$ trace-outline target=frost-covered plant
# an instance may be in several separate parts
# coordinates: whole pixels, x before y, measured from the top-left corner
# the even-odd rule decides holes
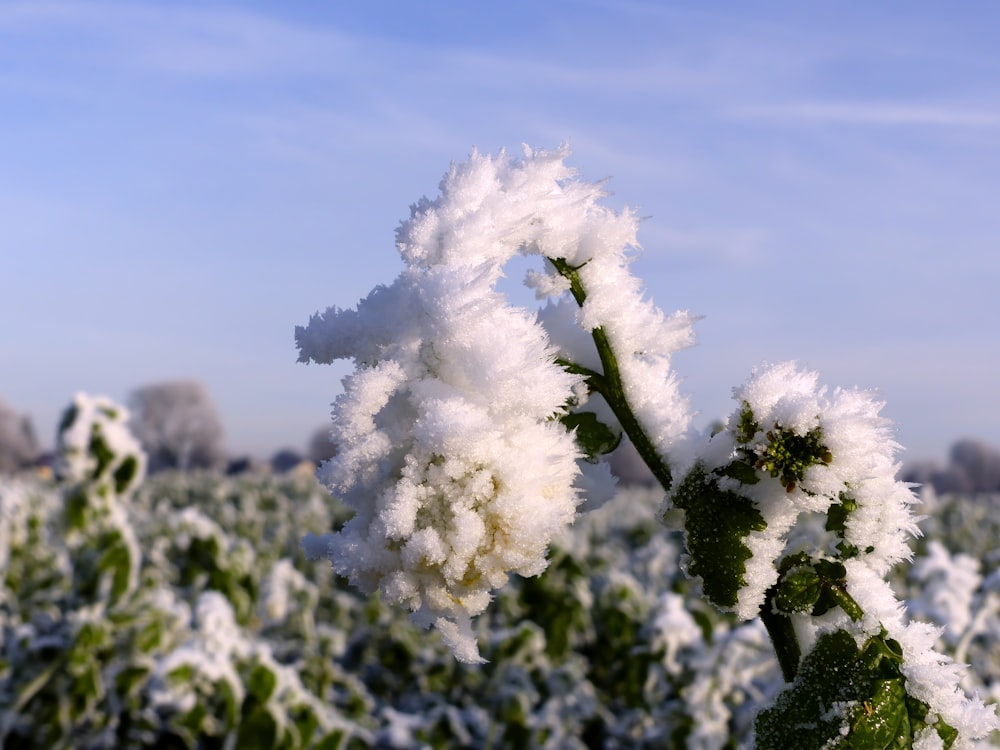
[[[114,735],[114,717],[101,709],[108,693],[105,680],[121,675],[129,656],[115,658],[116,627],[128,633],[128,609],[139,591],[141,552],[126,506],[143,477],[145,457],[127,426],[127,412],[108,399],[78,393],[61,420],[57,437],[57,472],[63,480],[63,492],[56,497],[31,492],[33,508],[27,518],[13,520],[20,533],[6,540],[8,565],[1,604],[12,639],[6,645],[5,671],[13,690],[0,691],[3,714],[0,739],[4,746],[18,747],[27,735],[41,746],[66,746],[78,726],[89,726],[93,735],[107,739]],[[0,500],[0,508],[22,493],[7,491]]]
[[[878,402],[864,392],[820,389],[817,376],[790,363],[761,368],[735,394],[737,408],[722,429],[706,439],[689,433],[690,411],[671,367],[671,354],[693,343],[691,314],[663,315],[643,294],[640,283],[629,271],[629,252],[636,244],[637,217],[601,206],[602,187],[579,179],[565,164],[566,153],[525,150],[522,160],[476,153],[445,175],[438,199],[419,201],[396,235],[405,268],[391,285],[378,287],[352,311],[332,307],[295,331],[302,361],[324,363],[350,357],[357,366],[334,405],[332,437],[340,451],[322,467],[321,477],[356,513],[340,532],[305,538],[307,554],[326,558],[358,587],[409,608],[416,623],[435,626],[461,662],[481,662],[472,622],[513,574],[535,576],[547,567],[546,548],[579,511],[597,507],[612,494],[613,482],[603,457],[628,438],[668,494],[662,514],[681,514],[686,549],[684,566],[710,601],[742,622],[761,617],[789,686],[756,719],[756,744],[760,748],[968,747],[1000,726],[994,709],[960,691],[961,669],[932,648],[938,633],[930,626],[908,622],[886,579],[892,565],[911,556],[906,540],[916,533],[910,488],[896,480],[895,446]],[[526,282],[547,305],[536,313],[513,305],[496,289],[507,262],[518,254],[541,257],[544,269],[529,272]],[[630,599],[610,582],[611,601]]]
[[[19,478],[0,483],[0,746],[14,750],[39,747],[87,750],[148,747],[339,748],[372,746],[369,733],[355,721],[364,712],[343,710],[351,701],[363,705],[368,695],[335,665],[302,666],[331,656],[330,640],[342,645],[346,636],[332,636],[313,627],[315,588],[286,559],[297,547],[290,518],[319,527],[331,525],[334,513],[323,506],[315,483],[299,490],[272,477],[242,484],[204,476],[202,485],[177,482],[141,487],[143,457],[125,423],[125,411],[108,400],[78,395],[60,429],[59,483]],[[268,613],[267,638],[260,631],[257,612]]]
[[[145,474],[145,454],[127,426],[128,412],[107,398],[78,393],[62,417],[57,436],[56,472],[68,485],[66,508],[67,545],[74,560],[74,575],[78,592],[85,599],[105,599],[96,589],[107,586],[111,593],[110,600],[114,602],[136,590],[141,556],[132,527],[127,517],[125,504]]]

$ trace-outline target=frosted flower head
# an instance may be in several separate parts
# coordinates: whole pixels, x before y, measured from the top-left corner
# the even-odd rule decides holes
[[[586,462],[562,419],[569,409],[587,410],[614,424],[610,410],[587,392],[578,368],[565,368],[565,361],[600,368],[591,332],[600,326],[616,348],[624,387],[643,427],[663,452],[686,430],[689,414],[669,367],[670,353],[691,343],[688,315],[665,316],[642,297],[638,282],[628,273],[626,252],[635,244],[636,218],[629,212],[618,214],[599,205],[601,186],[579,180],[564,163],[567,153],[525,150],[523,160],[473,153],[467,162],[453,166],[442,182],[438,199],[419,201],[397,233],[397,245],[406,267],[391,285],[378,287],[353,310],[329,309],[296,331],[301,360],[323,363],[351,357],[357,366],[334,405],[332,436],[341,451],[321,469],[321,479],[357,512],[340,533],[305,539],[309,553],[328,557],[355,585],[409,607],[418,623],[435,626],[462,661],[479,661],[471,623],[511,573],[530,576],[545,570],[547,544],[573,519],[582,500],[597,506],[614,487],[606,468]],[[569,287],[554,262],[570,263],[586,281],[587,301],[555,301],[561,315],[538,314],[511,305],[495,288],[508,260],[521,253],[545,258],[545,271],[531,274],[528,281],[540,295],[566,295]],[[565,335],[568,326],[582,332],[576,337]]]

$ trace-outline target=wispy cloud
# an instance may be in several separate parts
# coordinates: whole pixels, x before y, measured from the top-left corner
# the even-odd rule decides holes
[[[372,57],[363,39],[344,34],[329,26],[313,27],[304,23],[239,9],[222,7],[206,8],[192,5],[107,2],[40,2],[0,4],[0,34],[11,41],[32,39],[35,35],[50,39],[65,32],[72,32],[55,51],[62,59],[74,59],[81,63],[116,64],[127,62],[129,71],[159,72],[184,76],[217,77],[307,74],[354,74]]]
[[[811,122],[882,126],[930,126],[972,128],[994,128],[1000,126],[1000,110],[972,109],[962,105],[949,105],[945,103],[917,103],[882,101],[869,102],[859,101],[802,101],[741,107],[731,111],[735,117],[765,120],[793,120]]]

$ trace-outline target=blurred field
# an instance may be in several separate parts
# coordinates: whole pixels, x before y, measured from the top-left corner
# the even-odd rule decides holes
[[[747,745],[755,709],[782,685],[767,636],[757,621],[739,625],[705,605],[682,572],[680,538],[654,520],[660,494],[648,488],[623,489],[609,505],[579,520],[552,551],[550,568],[537,579],[513,580],[480,620],[484,667],[459,665],[436,635],[411,626],[404,613],[349,588],[323,565],[307,562],[298,545],[302,534],[337,528],[348,516],[308,474],[224,476],[218,473],[165,472],[152,476],[124,506],[141,554],[139,586],[116,602],[108,586],[80,591],[79,570],[103,564],[98,542],[78,546],[74,558],[66,551],[66,489],[51,479],[31,476],[0,481],[0,560],[5,575],[0,593],[0,714],[4,748],[251,747],[735,748]],[[915,540],[916,564],[896,574],[894,584],[913,612],[943,627],[941,648],[972,665],[965,686],[993,700],[1000,698],[998,496],[926,496],[923,538]]]

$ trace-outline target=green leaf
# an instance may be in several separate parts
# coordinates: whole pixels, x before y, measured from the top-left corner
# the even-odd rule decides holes
[[[757,750],[820,750],[897,750],[911,747],[914,735],[926,725],[927,706],[906,694],[904,677],[900,671],[902,655],[898,644],[882,635],[873,637],[859,650],[853,634],[840,630],[821,635],[812,651],[804,659],[795,681],[779,695],[772,707],[761,712],[756,719]],[[954,738],[954,730],[940,722],[935,728],[948,748]]]
[[[249,692],[257,698],[260,702],[264,703],[271,697],[277,684],[277,677],[271,669],[262,664],[258,664],[252,669],[247,685]]]
[[[149,654],[153,653],[160,645],[163,638],[163,620],[156,619],[151,621],[142,628],[137,635],[137,646],[141,652]]]
[[[207,708],[203,703],[199,702],[191,709],[176,720],[180,726],[189,730],[196,736],[200,736],[203,732],[206,721],[209,717],[209,713]]]
[[[120,534],[113,534],[110,538],[114,539],[103,553],[98,563],[98,570],[112,573],[111,603],[119,600],[128,590],[131,579],[132,568],[134,563],[129,548]]]
[[[673,496],[673,505],[685,511],[684,523],[687,549],[691,557],[689,573],[702,578],[705,595],[719,607],[730,608],[736,604],[738,592],[745,584],[745,562],[753,555],[743,541],[752,531],[763,531],[767,525],[751,500],[734,492],[719,490],[716,479],[707,474],[699,463],[688,474],[677,488]]]
[[[127,456],[113,474],[113,478],[116,492],[120,494],[124,493],[130,486],[138,471],[138,462],[135,456]]]
[[[65,509],[67,527],[72,530],[81,530],[86,526],[88,519],[88,508],[89,504],[86,494],[81,491],[73,492],[67,499]]]
[[[13,713],[21,712],[44,687],[63,665],[63,662],[57,661],[46,668],[27,683],[20,687],[17,693],[17,698],[13,706]]]
[[[66,431],[76,421],[79,411],[74,403],[64,410],[58,426],[57,433],[60,434]]]
[[[596,460],[599,456],[613,451],[621,441],[621,433],[616,433],[607,425],[599,421],[595,412],[571,412],[559,419],[569,431],[575,430],[575,440],[589,460]]]
[[[745,445],[749,443],[760,429],[760,425],[756,420],[751,407],[747,401],[743,401],[735,437],[738,444]]]
[[[182,664],[169,672],[166,675],[168,681],[173,684],[190,683],[194,676],[194,667],[190,664]]]
[[[89,706],[103,699],[105,692],[103,678],[99,666],[96,662],[90,664],[78,677],[74,686],[74,691],[76,695],[84,699],[83,704]]]
[[[851,512],[857,509],[857,503],[851,496],[842,491],[839,495],[840,502],[831,505],[827,512],[827,520],[825,526],[826,530],[835,532],[842,537],[846,529],[846,521]]]
[[[775,597],[775,604],[782,612],[793,613],[811,612],[819,599],[822,592],[821,579],[814,568],[807,566],[792,569],[780,582]]]
[[[98,425],[94,425],[89,444],[89,451],[97,460],[97,464],[92,477],[96,479],[102,475],[115,458],[115,454],[102,435]]]
[[[276,719],[266,707],[258,706],[252,710],[250,714],[244,718],[239,727],[237,738],[236,747],[240,748],[268,750],[274,747],[277,742],[279,733],[279,725]]]
[[[902,678],[875,680],[871,697],[862,704],[862,709],[850,729],[850,741],[841,747],[862,750],[872,748],[909,747],[910,742],[901,745],[896,742],[912,741],[912,733],[906,703],[906,695]]]
[[[340,750],[345,746],[347,738],[345,731],[341,729],[337,729],[322,737],[314,746],[316,750]]]
[[[227,679],[219,679],[214,682],[218,696],[222,698],[224,704],[226,709],[226,726],[231,727],[235,726],[238,720],[241,706],[233,687]]]
[[[848,543],[844,538],[848,516],[857,509],[857,501],[847,492],[842,490],[839,494],[839,503],[835,503],[827,510],[826,530],[834,532],[840,537],[837,547],[842,557],[849,558],[857,556],[859,549],[854,545]],[[868,551],[873,550],[869,547]]]
[[[80,661],[88,661],[96,656],[99,651],[111,645],[112,639],[108,624],[104,621],[85,622],[76,634],[73,647],[73,655],[76,659],[78,653]]]
[[[753,485],[758,483],[760,479],[754,467],[745,461],[741,460],[735,460],[721,469],[715,470],[718,475],[735,479],[743,484],[749,485]]]
[[[152,671],[150,667],[143,665],[131,665],[122,669],[117,675],[115,679],[115,689],[118,694],[124,696],[129,696],[138,693],[140,688],[144,687],[146,682]]]
[[[860,653],[853,636],[845,631],[840,630],[820,636],[813,650],[804,659],[794,683],[779,694],[774,706],[761,712],[756,719],[757,750],[782,750],[796,748],[803,750],[819,750],[840,735],[841,726],[845,723],[845,707],[852,705],[860,707],[862,701],[868,699],[865,694],[868,681],[856,668]]]

